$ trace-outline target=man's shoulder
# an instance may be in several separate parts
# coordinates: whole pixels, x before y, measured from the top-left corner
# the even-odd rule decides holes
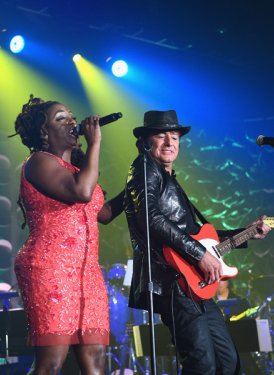
[[[147,155],[146,159],[144,160],[144,156],[143,154],[139,154],[134,160],[131,165],[131,168],[140,168],[144,169],[144,161],[145,163],[148,168],[149,168],[157,170],[162,171],[164,170],[163,166],[152,157],[148,154]]]
[[[162,182],[164,178],[165,171],[164,170],[159,163],[158,163],[153,159],[151,157],[147,158],[145,165],[143,155],[139,155],[132,163],[129,170],[127,180],[128,184],[130,181],[135,183],[138,181],[143,181],[145,177],[144,175],[144,171],[146,171],[146,176],[147,182],[154,185],[155,186],[162,183]]]

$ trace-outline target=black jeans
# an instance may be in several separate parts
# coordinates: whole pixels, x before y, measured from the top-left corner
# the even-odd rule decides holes
[[[171,300],[169,311],[161,314],[162,321],[170,330],[174,343],[172,309],[173,313],[175,326],[176,346],[183,368],[182,374],[191,375],[235,375],[239,374],[240,367],[238,354],[232,341],[221,312],[215,302],[211,299],[198,303],[185,296],[179,295],[177,288],[174,288],[173,298]]]

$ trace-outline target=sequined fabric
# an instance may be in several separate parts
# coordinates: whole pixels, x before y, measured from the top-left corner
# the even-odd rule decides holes
[[[23,165],[21,181],[21,196],[26,212],[30,233],[28,239],[18,253],[15,260],[15,270],[22,296],[27,317],[31,345],[39,345],[76,344],[82,343],[107,345],[109,337],[108,296],[100,267],[98,263],[98,230],[97,215],[104,202],[104,197],[100,186],[96,185],[91,202],[68,204],[50,198],[40,193],[25,178]],[[78,169],[53,155],[63,167],[77,173]]]

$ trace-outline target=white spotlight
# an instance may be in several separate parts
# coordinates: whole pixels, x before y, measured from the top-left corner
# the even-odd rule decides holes
[[[19,53],[23,50],[25,45],[25,41],[24,39],[21,35],[17,35],[13,37],[10,42],[10,48],[11,52],[15,53]]]
[[[112,73],[117,77],[121,77],[126,75],[128,71],[128,66],[126,62],[122,60],[116,60],[112,65]]]

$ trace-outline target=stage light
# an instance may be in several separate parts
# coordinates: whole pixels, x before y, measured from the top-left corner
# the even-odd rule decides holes
[[[126,62],[122,60],[116,60],[112,65],[112,73],[117,77],[122,77],[126,75],[128,71],[128,66]]]
[[[19,35],[17,35],[13,37],[10,42],[10,48],[11,52],[15,53],[19,53],[23,50],[25,45],[25,41],[23,37]]]
[[[83,57],[79,54],[75,54],[72,59],[73,59],[74,62],[80,61],[79,60]]]

